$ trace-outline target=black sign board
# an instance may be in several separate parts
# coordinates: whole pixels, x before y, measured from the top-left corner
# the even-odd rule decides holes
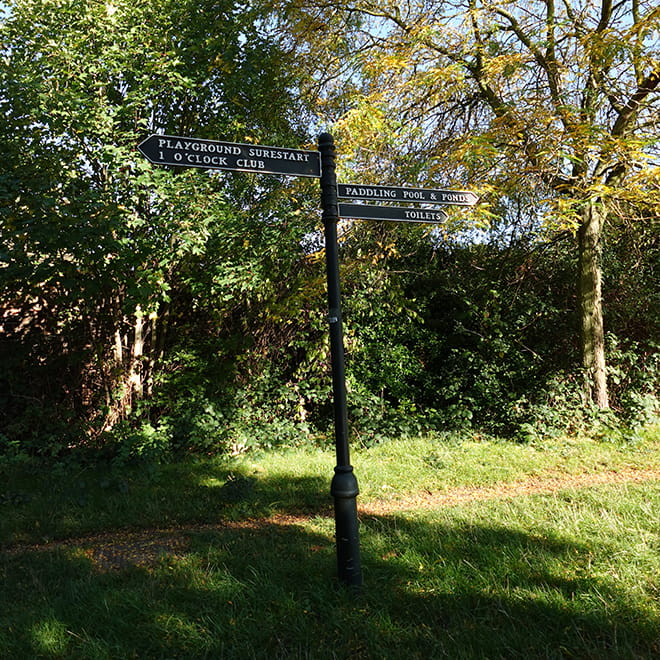
[[[339,216],[344,218],[378,220],[386,220],[404,222],[431,223],[438,223],[445,222],[448,217],[444,211],[437,209],[384,206],[379,206],[364,204],[343,204],[338,204]]]
[[[415,202],[445,205],[472,206],[478,201],[477,195],[470,191],[442,190],[356,184],[340,184],[338,186],[338,197],[344,199],[363,199],[375,201],[392,201]]]
[[[279,174],[320,178],[320,157],[318,151],[307,151],[278,147],[271,147],[247,144],[222,142],[210,140],[162,135],[151,135],[138,145],[140,152],[153,164],[212,169],[230,170],[266,174]]]

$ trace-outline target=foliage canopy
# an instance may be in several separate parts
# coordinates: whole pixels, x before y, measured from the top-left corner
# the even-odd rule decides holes
[[[176,449],[215,452],[328,436],[330,397],[321,242],[316,234],[318,201],[313,182],[153,168],[136,153],[136,145],[150,132],[308,148],[310,125],[331,125],[341,149],[343,181],[476,189],[484,201],[470,214],[453,210],[449,225],[431,233],[426,228],[357,223],[344,227],[341,242],[351,423],[362,442],[433,428],[477,426],[490,432],[535,433],[564,430],[591,418],[579,394],[574,364],[582,359],[594,400],[641,420],[656,404],[657,348],[653,343],[657,236],[648,221],[658,217],[658,10],[647,0],[620,3],[526,3],[347,1],[308,3],[197,1],[12,0],[0,23],[0,314],[0,451],[59,454],[81,443],[111,447],[125,456]],[[490,240],[470,245],[454,232],[478,226]],[[601,296],[607,304],[610,338],[603,331]],[[609,388],[604,380],[606,340],[609,344]],[[559,237],[576,237],[576,256]],[[610,287],[600,292],[602,270]]]
[[[361,0],[323,4],[299,2],[286,16],[291,48],[299,51],[300,39],[310,44],[306,61],[314,82],[309,94],[323,92],[327,115],[340,127],[342,142],[347,145],[347,175],[428,185],[469,185],[479,190],[490,203],[481,210],[480,221],[487,222],[505,211],[509,200],[523,195],[549,231],[568,230],[578,238],[579,315],[583,365],[590,395],[599,407],[608,408],[602,304],[602,247],[606,220],[617,222],[633,217],[641,221],[660,217],[660,169],[658,158],[660,59],[660,10],[652,0],[565,2],[538,0],[521,5],[511,0],[454,0],[447,2],[400,2],[396,0]]]

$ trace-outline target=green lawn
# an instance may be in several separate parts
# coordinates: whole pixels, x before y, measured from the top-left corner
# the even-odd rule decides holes
[[[360,505],[379,503],[378,512],[360,515],[364,590],[357,598],[336,585],[332,511],[328,491],[334,460],[332,451],[306,449],[222,460],[188,460],[179,464],[121,469],[2,467],[0,471],[0,572],[0,657],[5,658],[602,658],[660,658],[660,436],[658,428],[614,441],[554,440],[530,446],[488,441],[429,438],[393,441],[365,450],[354,450],[352,458],[361,488]],[[419,492],[445,494],[451,490],[578,475],[626,474],[644,470],[644,478],[580,487],[463,502],[459,505],[389,510],[386,504]],[[180,540],[165,553],[151,552],[149,561],[128,561],[119,568],[100,561],[99,548],[133,548],[139,560],[146,538]]]

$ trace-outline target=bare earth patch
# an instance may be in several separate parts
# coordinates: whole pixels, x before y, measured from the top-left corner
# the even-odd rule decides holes
[[[208,531],[212,532],[233,529],[263,529],[270,525],[274,527],[302,524],[309,516],[276,515],[266,519],[249,519],[235,522],[230,521],[214,524],[206,524],[158,529],[128,530],[116,530],[106,533],[35,544],[18,544],[6,549],[0,553],[10,557],[33,552],[47,552],[55,550],[62,550],[74,556],[90,560],[98,571],[105,572],[124,569],[131,567],[151,568],[162,562],[175,558],[182,558],[189,552],[191,534]]]
[[[660,479],[660,469],[642,470],[629,468],[615,471],[577,474],[565,474],[549,476],[531,477],[521,481],[505,482],[483,487],[458,487],[434,492],[424,491],[400,499],[378,500],[360,505],[360,512],[371,515],[379,515],[412,509],[429,509],[460,505],[478,501],[501,499],[538,494],[551,494],[561,490],[584,488],[604,484],[640,483]]]
[[[55,549],[67,551],[73,555],[90,560],[98,571],[105,572],[134,567],[150,568],[163,561],[185,556],[189,550],[191,534],[208,531],[264,529],[270,526],[275,527],[302,525],[311,518],[310,514],[276,514],[268,518],[251,519],[234,522],[162,529],[130,530],[117,530],[108,533],[39,544],[26,544],[16,545],[1,552],[6,556],[15,556],[31,552],[47,552]],[[397,499],[381,499],[359,504],[359,514],[364,515],[385,515],[406,510],[442,508],[482,501],[501,499],[538,494],[551,494],[561,490],[585,488],[597,485],[608,484],[641,483],[660,479],[660,469],[640,470],[629,468],[616,471],[531,477],[524,480],[479,487],[456,487],[434,492],[425,491]]]

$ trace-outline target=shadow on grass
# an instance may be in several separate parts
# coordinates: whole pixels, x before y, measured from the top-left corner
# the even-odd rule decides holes
[[[252,472],[247,467],[208,461],[188,461],[178,464],[111,469],[89,468],[59,474],[45,469],[17,471],[13,474],[0,474],[0,479],[6,476],[4,488],[0,485],[0,550],[19,544],[36,544],[122,529],[143,529],[218,523],[250,517],[262,517],[278,512],[305,514],[330,510],[329,486],[333,467],[328,467],[328,480],[312,476],[286,480]]]
[[[526,533],[502,526],[467,524],[458,517],[439,522],[394,516],[364,518],[361,531],[365,587],[362,596],[352,597],[336,585],[332,520],[320,519],[290,524],[248,521],[257,501],[295,513],[301,493],[309,495],[317,481],[264,479],[248,488],[237,502],[216,502],[234,513],[234,523],[188,532],[189,542],[184,557],[163,557],[157,566],[102,573],[82,551],[70,546],[0,557],[2,579],[0,653],[3,658],[54,657],[78,658],[513,658],[654,658],[659,652],[660,623],[642,599],[619,588],[613,580],[590,571],[594,549],[578,543]],[[243,517],[240,506],[249,506]],[[607,557],[608,547],[598,551]]]

